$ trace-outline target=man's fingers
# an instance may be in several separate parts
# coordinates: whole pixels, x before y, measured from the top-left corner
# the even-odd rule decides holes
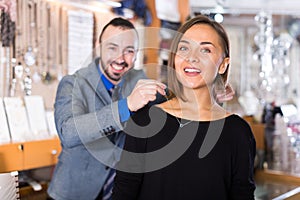
[[[228,89],[227,89],[222,93],[220,93],[216,95],[217,100],[219,103],[223,103],[227,101],[232,100],[235,94],[234,90]]]
[[[150,85],[154,86],[155,85],[165,89],[166,87],[166,85],[156,80],[150,79],[142,79],[144,80],[139,80],[137,84],[140,88],[141,85],[142,87],[145,86],[152,86]]]
[[[233,96],[223,96],[220,98],[218,98],[218,100],[220,103],[224,103],[225,102],[233,99]]]
[[[156,99],[156,94],[159,93],[163,95],[165,95],[165,90],[167,87],[166,85],[158,81],[149,79],[144,79],[146,80],[139,80],[136,85],[136,86],[132,92],[128,97],[127,101],[128,107],[130,111],[136,111],[145,106],[148,102],[153,101]]]
[[[138,82],[136,89],[140,90],[141,93],[146,94],[156,94],[158,92],[163,95],[165,95],[165,90],[167,87],[166,85],[158,81],[154,80],[142,80]]]
[[[230,84],[227,84],[225,88],[225,92],[227,96],[234,96],[235,95],[235,91],[234,90],[231,86]]]
[[[165,91],[167,87],[166,85],[160,82],[157,83],[158,87],[157,90],[161,95],[165,95],[167,93]]]

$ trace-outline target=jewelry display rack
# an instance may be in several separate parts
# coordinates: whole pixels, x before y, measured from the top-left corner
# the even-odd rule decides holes
[[[80,3],[76,3],[67,0],[63,1],[55,0],[13,0],[10,2],[15,2],[15,7],[10,9],[15,11],[15,30],[14,39],[9,46],[2,47],[0,53],[0,78],[1,82],[0,86],[0,95],[1,99],[9,97],[18,97],[23,98],[27,96],[36,95],[42,96],[45,104],[45,109],[51,111],[53,107],[56,90],[59,80],[68,73],[68,11],[83,11],[92,13],[94,16],[94,23],[93,34],[91,40],[94,49],[98,47],[97,38],[102,27],[116,15],[111,10],[111,6],[105,5],[95,1],[95,4],[91,1]],[[61,149],[59,139],[55,136],[47,139],[41,138],[24,141],[0,141],[0,172],[5,172],[26,170],[55,165],[57,161],[57,157]]]

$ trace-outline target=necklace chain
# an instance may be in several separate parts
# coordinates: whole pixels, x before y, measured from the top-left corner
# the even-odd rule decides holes
[[[178,116],[177,118],[174,114],[174,116],[176,119],[179,125],[179,128],[182,128],[187,125],[191,123],[193,121],[191,120],[190,120],[185,123],[181,123],[181,122],[178,118]],[[170,101],[167,96],[166,97],[167,101],[169,101]],[[171,106],[172,107],[171,103],[169,102],[169,103]]]
[[[179,124],[180,129],[181,128],[191,123],[193,121],[191,120],[185,123],[181,123],[177,117],[175,116],[176,119]]]

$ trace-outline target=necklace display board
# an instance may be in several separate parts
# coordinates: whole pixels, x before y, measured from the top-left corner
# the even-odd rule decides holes
[[[6,111],[12,141],[15,142],[25,141],[32,140],[34,139],[31,134],[29,125],[27,117],[26,110],[24,103],[20,97],[4,97],[4,103]]]
[[[54,136],[58,136],[56,129],[54,115],[54,111],[50,110],[52,111],[49,110],[47,111],[46,112],[46,117],[48,128],[49,133],[50,137]]]
[[[47,126],[46,115],[44,106],[44,102],[42,96],[35,95],[33,96],[26,96],[25,95],[24,100],[26,107],[27,114],[30,126],[32,136],[36,139],[42,139],[49,138],[48,128]]]
[[[0,98],[0,123],[1,121],[0,126],[0,144],[2,143],[6,143],[10,142],[10,140],[9,127],[8,127],[6,115],[4,107],[3,100],[4,99]]]
[[[68,13],[68,74],[73,74],[77,70],[85,65],[85,63],[89,63],[92,61],[93,51],[93,42],[94,20],[93,13],[80,10],[79,11],[70,10]]]
[[[5,97],[3,101],[0,97],[0,118],[1,122],[0,129],[0,143],[15,142],[20,142],[34,140],[39,140],[52,138],[56,132],[54,127],[54,117],[50,119],[50,115],[46,113],[43,97],[38,95],[31,96],[25,96],[23,100],[21,97]],[[51,127],[51,134],[49,134],[49,131]]]

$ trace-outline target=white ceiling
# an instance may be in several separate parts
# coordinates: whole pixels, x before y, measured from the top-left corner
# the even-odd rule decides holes
[[[260,11],[266,11],[270,12],[274,14],[278,14],[295,15],[300,16],[300,0],[190,0],[190,4],[192,9],[195,10],[212,9],[216,8],[218,2],[223,5],[224,11],[224,13],[240,13],[251,14],[256,13]]]

